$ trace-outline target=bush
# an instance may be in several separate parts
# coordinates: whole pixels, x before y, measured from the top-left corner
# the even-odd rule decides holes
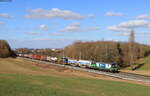
[[[0,40],[0,58],[4,58],[12,56],[15,56],[13,51],[11,49],[7,41],[3,40]]]

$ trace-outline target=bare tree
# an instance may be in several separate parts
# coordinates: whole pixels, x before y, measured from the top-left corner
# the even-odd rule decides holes
[[[135,34],[134,30],[131,30],[129,37],[129,62],[132,70],[133,70],[133,66],[135,63]]]

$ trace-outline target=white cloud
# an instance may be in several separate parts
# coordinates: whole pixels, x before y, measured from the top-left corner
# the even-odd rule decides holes
[[[12,16],[6,13],[0,13],[0,18],[12,18]]]
[[[73,23],[63,29],[62,32],[77,32],[81,31],[80,27],[80,23]]]
[[[136,19],[146,19],[150,18],[150,16],[146,14],[142,14],[138,16],[137,15]]]
[[[86,18],[78,13],[73,12],[69,10],[61,10],[57,8],[53,8],[49,10],[45,10],[41,8],[37,8],[39,9],[31,9],[29,10],[29,14],[28,14],[24,16],[25,18],[34,19],[50,19],[54,18],[69,19],[81,19]]]
[[[100,30],[100,27],[98,26],[91,26],[93,27],[89,27],[84,30],[86,31],[96,31]]]
[[[51,33],[48,35],[53,36],[63,36],[63,34],[61,33],[53,32],[55,33]]]
[[[127,32],[125,33],[120,33],[117,35],[122,36],[129,36],[130,35],[129,31],[127,34]]]
[[[83,32],[96,31],[101,29],[97,26],[90,27],[84,28],[81,27],[80,23],[73,23],[69,25],[62,30],[60,31],[63,32]]]
[[[150,23],[148,21],[144,20],[131,20],[129,21],[120,23],[119,26],[122,27],[129,28],[133,28],[144,27],[148,27]]]
[[[6,24],[4,22],[0,22],[0,25]]]
[[[42,24],[38,26],[39,29],[44,31],[48,31],[48,29],[49,29],[47,25],[43,24]]]
[[[125,28],[123,28],[117,25],[112,25],[114,26],[110,26],[106,28],[112,31],[122,32],[126,32],[131,31],[129,29]]]
[[[126,32],[127,32],[134,28],[146,28],[150,27],[150,23],[148,21],[144,20],[131,20],[129,21],[123,22],[117,25],[114,25],[107,28],[108,29],[113,31]]]
[[[105,16],[123,16],[123,14],[118,12],[107,12],[106,11]]]
[[[95,14],[88,14],[87,17],[90,18],[95,18],[96,17]]]
[[[150,35],[150,31],[142,31],[144,32],[140,32],[137,34],[144,35]]]
[[[149,31],[145,31],[141,32],[136,30],[136,35],[135,33],[136,37],[139,36],[149,36],[150,34],[150,32]],[[120,32],[116,35],[123,36],[129,36],[131,31],[130,29],[130,32]]]
[[[35,32],[25,32],[25,34],[30,35],[39,35],[39,33]]]

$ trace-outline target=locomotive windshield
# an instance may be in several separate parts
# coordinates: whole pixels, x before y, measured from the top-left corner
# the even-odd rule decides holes
[[[116,64],[112,64],[112,68],[118,68],[118,65]]]

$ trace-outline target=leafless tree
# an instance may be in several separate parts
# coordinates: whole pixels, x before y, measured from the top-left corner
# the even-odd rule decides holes
[[[133,68],[134,63],[135,65],[135,34],[134,30],[131,30],[129,37],[129,58],[130,56],[129,61],[131,68],[132,70]]]

